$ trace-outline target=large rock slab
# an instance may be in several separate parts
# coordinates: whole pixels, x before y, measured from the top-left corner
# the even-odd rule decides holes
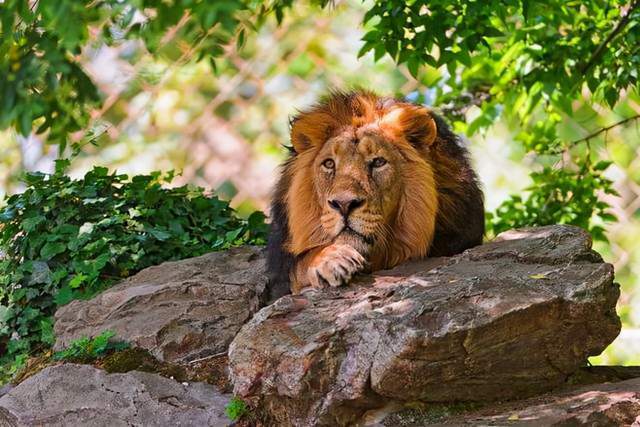
[[[83,426],[87,427],[150,426],[225,426],[230,423],[224,414],[225,405],[229,402],[231,396],[220,394],[213,386],[202,383],[182,384],[155,374],[134,371],[122,374],[111,374],[87,365],[65,364],[47,368],[18,385],[0,398],[0,426]]]
[[[241,330],[229,348],[230,366],[234,392],[253,401],[264,418],[275,425],[346,425],[360,421],[367,411],[396,402],[484,401],[528,396],[557,387],[590,356],[600,353],[619,333],[621,323],[614,310],[620,289],[613,282],[613,268],[591,249],[591,240],[586,232],[571,226],[551,226],[511,231],[500,235],[495,241],[472,249],[452,258],[426,260],[364,278],[348,287],[321,291],[311,290],[302,295],[284,297],[260,311]]]
[[[451,417],[438,417],[445,411],[441,408],[429,408],[427,404],[423,410],[410,410],[388,416],[378,423],[371,423],[370,426],[391,427],[447,426],[529,426],[533,427],[544,426],[640,426],[640,377],[622,382],[592,385],[572,390],[549,394],[529,399],[497,405],[490,405],[479,410],[475,410]]]
[[[84,301],[74,301],[58,310],[55,316],[56,350],[65,347],[73,340],[85,336],[95,336],[105,330],[113,330],[119,339],[148,350],[160,360],[171,362],[184,362],[226,352],[228,345],[240,328],[260,308],[260,301],[266,285],[265,264],[260,248],[246,246],[208,254],[199,257],[176,262],[169,262],[146,269],[90,300]]]

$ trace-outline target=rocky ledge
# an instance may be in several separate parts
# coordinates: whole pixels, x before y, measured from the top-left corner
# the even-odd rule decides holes
[[[176,262],[169,262],[146,269],[88,301],[74,301],[57,311],[54,331],[56,336],[55,351],[67,346],[70,342],[84,336],[95,336],[106,330],[113,330],[118,338],[138,347],[149,350],[159,360],[171,362],[186,362],[226,352],[229,344],[241,327],[260,308],[260,300],[266,286],[265,263],[261,248],[246,246]]]
[[[586,426],[640,426],[640,381],[638,369],[633,366],[632,379],[623,380],[627,373],[622,372],[621,376],[609,376],[606,383],[576,386],[524,400],[495,404],[490,404],[475,408],[482,405],[457,404],[451,405],[426,405],[389,414],[379,414],[378,420],[372,420],[366,425],[375,427],[473,426],[528,426],[533,427],[546,426],[563,427]]]
[[[284,297],[259,310],[266,283],[264,259],[261,248],[243,247],[149,268],[88,301],[73,302],[56,313],[56,348],[63,348],[76,339],[110,330],[133,347],[130,351],[153,357],[169,368],[153,370],[154,361],[126,363],[127,367],[109,374],[106,359],[92,366],[58,362],[32,375],[8,391],[0,389],[0,425],[165,425],[222,426],[228,424],[222,414],[229,399],[226,360],[227,349],[234,392],[252,406],[251,424],[287,426],[337,425],[429,425],[425,419],[406,424],[406,407],[447,407],[452,400],[475,408],[494,400],[520,399],[563,386],[581,370],[588,356],[600,353],[617,335],[621,326],[614,309],[619,289],[613,282],[613,268],[591,249],[590,236],[576,227],[554,226],[505,232],[494,241],[451,258],[429,259],[357,279],[352,285],[340,289],[310,290],[301,295]],[[593,386],[601,405],[581,405],[581,416],[570,421],[590,420],[590,413],[605,412],[606,419],[627,421],[640,414],[635,381],[616,388]],[[520,406],[473,414],[458,420],[480,424],[513,423],[516,415],[523,423],[541,408],[540,401],[526,401]],[[557,408],[558,415],[572,410]],[[175,373],[187,372],[187,379]]]
[[[414,402],[488,401],[527,397],[558,387],[592,355],[598,354],[619,334],[620,322],[614,308],[620,291],[613,281],[613,268],[591,249],[591,240],[587,233],[574,227],[554,226],[505,232],[494,241],[451,258],[425,260],[362,278],[348,287],[321,291],[311,290],[301,295],[284,297],[259,312],[239,332],[228,350],[234,393],[254,402],[262,417],[274,425],[352,425],[381,407]]]
[[[126,373],[110,374],[87,365],[65,364],[46,368],[29,378],[0,398],[0,425],[5,426],[154,426],[223,426],[228,423],[223,409],[229,398],[216,390],[214,386],[202,383],[180,383],[156,374],[136,371]]]

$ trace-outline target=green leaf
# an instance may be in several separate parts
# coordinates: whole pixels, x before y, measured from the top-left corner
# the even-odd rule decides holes
[[[51,270],[46,262],[38,261],[33,261],[31,269],[31,277],[28,283],[29,286],[32,286],[40,284],[47,284],[47,285],[52,283],[52,275]]]
[[[146,231],[158,240],[163,241],[167,240],[171,237],[171,233],[165,230],[158,228],[150,228],[146,230]]]
[[[65,173],[68,169],[71,163],[72,162],[68,159],[59,159],[55,160],[55,173],[61,175]]]
[[[241,399],[237,397],[233,397],[230,401],[225,408],[225,413],[231,421],[236,421],[249,413],[249,409],[246,403]]]
[[[183,187],[166,189],[160,183],[170,180],[174,174],[157,172],[142,176],[110,175],[107,168],[96,167],[80,179],[71,179],[60,170],[52,175],[33,173],[26,175],[24,193],[6,199],[7,206],[0,211],[5,221],[0,229],[0,247],[4,255],[0,265],[0,314],[6,319],[0,326],[0,341],[12,343],[11,336],[14,332],[27,339],[11,344],[8,357],[20,357],[17,353],[46,347],[52,341],[48,324],[40,322],[54,314],[55,308],[76,299],[89,297],[127,276],[147,267],[168,260],[187,258],[213,250],[243,244],[265,244],[267,229],[263,213],[255,212],[246,220],[239,218],[226,202],[205,193],[203,189]],[[14,311],[11,304],[19,304],[20,310]]]
[[[60,307],[65,305],[72,301],[75,297],[74,293],[70,286],[67,285],[60,288],[56,294],[55,293],[54,301],[57,307]]]
[[[530,275],[529,278],[536,279],[547,279],[549,278],[545,275],[547,274],[532,274],[534,275]]]
[[[73,289],[79,288],[85,281],[88,277],[88,276],[82,273],[77,273],[69,282],[69,287]]]
[[[32,125],[32,118],[31,113],[29,110],[25,110],[20,116],[19,127],[18,129],[22,136],[27,136],[31,133]]]
[[[48,318],[40,320],[40,327],[41,331],[40,336],[40,340],[45,344],[52,346],[55,342],[55,337],[53,327],[53,317],[48,317]]]
[[[35,230],[38,225],[45,221],[45,217],[41,215],[37,215],[37,216],[24,219],[21,224],[22,229],[27,232],[31,232]]]
[[[594,165],[593,168],[596,171],[603,171],[607,169],[613,162],[605,160],[601,160]]]
[[[7,223],[14,219],[15,217],[15,210],[9,208],[5,208],[0,210],[0,223]]]
[[[407,67],[413,77],[417,79],[420,66],[420,62],[418,58],[414,56],[411,56],[407,62]]]
[[[529,17],[530,4],[529,0],[523,0],[522,3],[522,12],[525,22],[527,22]]]
[[[40,252],[41,258],[45,260],[49,260],[59,254],[63,253],[66,249],[66,244],[59,242],[47,242],[43,247]]]
[[[6,306],[0,305],[0,326],[6,325],[7,321],[13,317],[14,313],[12,309]]]
[[[606,90],[604,96],[606,101],[612,109],[615,105],[619,97],[619,93],[615,88],[611,87]]]
[[[233,242],[239,237],[243,230],[243,229],[240,228],[238,229],[227,232],[225,236],[225,240],[228,242]]]
[[[108,346],[110,339],[115,336],[115,332],[111,331],[105,331],[99,335],[92,340],[91,347],[91,355],[95,357],[102,355],[104,353]]]

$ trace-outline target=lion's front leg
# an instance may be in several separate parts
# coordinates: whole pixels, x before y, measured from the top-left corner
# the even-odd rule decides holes
[[[321,249],[315,249],[306,254],[300,259],[296,265],[294,275],[292,279],[292,292],[297,293],[306,287],[323,288],[327,286],[336,287],[347,284],[355,274],[365,269],[367,265],[366,259],[355,249],[350,245],[338,243],[334,243]]]

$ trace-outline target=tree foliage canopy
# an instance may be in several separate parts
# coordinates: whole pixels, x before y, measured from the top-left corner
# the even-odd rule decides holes
[[[428,86],[418,100],[437,105],[459,129],[469,135],[486,130],[501,116],[517,131],[517,140],[525,150],[532,152],[544,167],[533,175],[534,185],[528,195],[508,199],[487,221],[491,233],[515,226],[566,222],[589,228],[596,238],[604,238],[602,222],[614,219],[606,211],[607,205],[596,200],[599,192],[613,193],[609,181],[602,176],[606,166],[591,149],[590,142],[601,130],[579,141],[568,141],[558,134],[557,125],[570,117],[584,104],[613,109],[623,93],[636,92],[640,62],[640,9],[638,0],[532,1],[391,0],[373,2],[362,20],[365,30],[361,55],[373,50],[376,60],[388,54]],[[79,65],[79,54],[90,45],[113,45],[129,39],[139,39],[150,52],[176,60],[175,52],[165,48],[168,40],[188,45],[197,60],[209,60],[215,72],[216,59],[224,54],[225,45],[235,42],[238,46],[272,14],[280,23],[292,5],[292,0],[253,1],[177,0],[6,0],[0,7],[0,74],[8,77],[0,82],[0,128],[13,127],[25,136],[34,131],[60,146],[62,153],[70,142],[77,150],[83,143],[91,142],[90,113],[103,101],[95,85]],[[632,111],[620,111],[625,122],[639,117]],[[480,113],[467,123],[467,111],[475,105]],[[331,7],[333,3],[324,0],[312,2],[319,7]]]
[[[59,144],[63,152],[73,132],[80,132],[87,127],[90,110],[100,106],[101,98],[95,85],[79,65],[78,58],[83,49],[93,43],[117,44],[127,39],[140,39],[150,52],[162,55],[168,30],[178,32],[174,35],[180,42],[191,45],[197,59],[212,58],[222,54],[224,45],[235,36],[241,42],[247,29],[273,9],[269,4],[237,0],[220,1],[210,0],[178,0],[169,2],[161,0],[31,0],[6,0],[0,7],[0,75],[8,77],[0,82],[1,105],[0,114],[0,129],[12,126],[25,136],[34,130],[39,134],[47,132],[48,141]],[[82,136],[77,136],[70,141],[78,142]]]
[[[544,168],[531,174],[534,183],[527,198],[517,195],[506,201],[488,221],[489,230],[496,233],[515,226],[549,224],[558,222],[575,224],[590,230],[596,239],[605,239],[602,222],[616,219],[605,211],[609,205],[598,201],[598,192],[614,193],[610,181],[602,176],[609,163],[599,161],[588,143],[601,132],[577,141],[566,141],[558,133],[558,124],[573,115],[583,102],[614,108],[623,92],[637,90],[640,59],[640,10],[638,1],[576,1],[550,0],[542,2],[520,1],[384,1],[376,2],[363,19],[370,24],[361,53],[373,50],[377,58],[389,53],[398,63],[405,63],[412,74],[417,78],[424,68],[433,82],[435,102],[470,135],[489,127],[502,115],[518,130],[516,139],[527,150],[541,157]],[[479,106],[481,113],[467,125],[463,112],[472,105]],[[638,118],[637,114],[630,113],[622,122]]]

